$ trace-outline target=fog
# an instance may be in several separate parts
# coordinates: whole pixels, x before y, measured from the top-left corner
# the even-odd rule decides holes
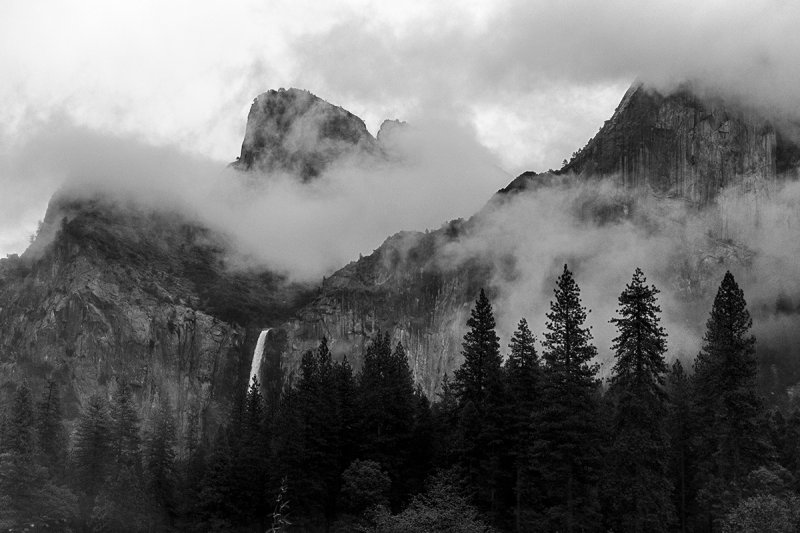
[[[800,42],[795,22],[800,19],[800,4],[783,0],[757,0],[744,3],[719,0],[701,3],[685,0],[671,2],[614,0],[603,2],[580,0],[565,2],[535,2],[516,0],[498,3],[476,20],[464,14],[446,23],[438,11],[422,11],[411,22],[396,28],[388,21],[348,18],[328,30],[295,41],[309,78],[340,94],[357,95],[362,101],[379,100],[387,94],[430,101],[434,109],[444,99],[451,110],[477,102],[482,106],[524,99],[527,95],[628,80],[638,77],[649,85],[667,89],[690,79],[705,88],[765,109],[800,117],[800,103],[796,96],[800,70],[796,57]],[[348,56],[350,60],[338,63],[335,58]],[[364,53],[347,54],[356,48]]]
[[[478,210],[495,191],[511,179],[499,169],[493,156],[475,140],[472,132],[457,124],[433,121],[395,130],[384,143],[387,155],[356,152],[330,164],[322,175],[307,185],[291,175],[278,173],[268,174],[239,172],[217,162],[183,152],[174,147],[153,147],[132,138],[115,137],[72,126],[68,122],[50,123],[13,152],[5,165],[17,175],[19,183],[37,184],[42,189],[59,187],[58,195],[81,198],[101,194],[118,201],[130,201],[145,207],[177,212],[229,238],[237,265],[266,268],[287,274],[296,281],[316,281],[355,258],[378,247],[387,236],[402,229],[424,229],[441,225],[445,220]]]
[[[494,265],[490,289],[503,345],[508,341],[520,318],[525,317],[540,340],[556,280],[565,263],[574,272],[585,306],[591,310],[588,318],[605,372],[610,370],[612,340],[617,331],[607,322],[616,315],[617,299],[637,267],[642,268],[650,283],[659,287],[663,324],[669,335],[669,359],[678,358],[691,362],[699,349],[713,299],[725,271],[730,269],[745,292],[761,348],[786,354],[795,352],[800,336],[795,326],[800,305],[800,241],[796,238],[800,227],[800,182],[788,182],[758,191],[724,190],[715,203],[705,208],[688,207],[683,201],[639,196],[618,188],[611,179],[580,181],[571,175],[554,179],[551,185],[530,188],[501,202],[494,202],[480,213],[466,235],[444,248],[438,259],[442,267],[456,267],[471,257],[488,258]]]

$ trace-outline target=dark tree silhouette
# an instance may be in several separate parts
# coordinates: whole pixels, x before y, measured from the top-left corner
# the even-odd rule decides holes
[[[601,429],[599,425],[597,367],[592,361],[596,354],[596,349],[591,343],[592,335],[585,325],[586,309],[581,305],[580,290],[566,264],[555,289],[555,300],[551,301],[544,335],[542,405],[537,414],[536,423],[538,434],[533,446],[532,455],[543,489],[541,529],[571,532],[591,529],[599,521],[599,505],[596,497],[600,463]]]

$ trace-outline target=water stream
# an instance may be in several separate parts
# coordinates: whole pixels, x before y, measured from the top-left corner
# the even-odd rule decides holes
[[[261,331],[256,344],[253,355],[251,366],[250,375],[247,386],[248,390],[253,381],[253,377],[258,377],[260,383],[261,380],[260,371],[263,357],[265,341],[270,330],[269,328]]]

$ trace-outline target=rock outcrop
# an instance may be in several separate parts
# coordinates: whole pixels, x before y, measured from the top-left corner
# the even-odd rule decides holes
[[[160,394],[168,397],[177,415],[179,434],[184,433],[190,411],[197,410],[204,428],[210,432],[229,414],[232,397],[246,385],[258,324],[285,320],[304,300],[307,288],[288,284],[282,277],[266,272],[235,272],[226,267],[225,239],[174,214],[152,211],[102,198],[72,200],[57,196],[52,200],[36,242],[21,256],[0,260],[0,396],[7,394],[12,383],[25,379],[35,391],[51,380],[59,384],[67,417],[74,418],[88,395],[109,390],[118,378],[131,383],[144,416]]]
[[[370,255],[348,265],[323,281],[319,294],[315,300],[300,310],[295,318],[282,326],[289,336],[289,349],[283,359],[287,372],[296,371],[303,351],[314,348],[322,335],[328,338],[332,352],[340,357],[348,357],[353,367],[360,368],[360,358],[367,342],[379,331],[391,333],[394,342],[403,342],[415,380],[429,396],[438,390],[443,376],[459,365],[461,340],[474,298],[489,277],[489,267],[477,258],[467,264],[450,267],[439,262],[438,250],[459,237],[463,223],[456,221],[432,233],[402,232],[391,237]]]
[[[304,90],[290,89],[271,90],[258,96],[254,101],[249,112],[241,154],[233,164],[237,169],[288,173],[306,181],[316,178],[333,162],[348,156],[376,152],[377,144],[361,119],[342,108],[333,105]]]
[[[781,134],[770,122],[755,112],[729,105],[717,98],[698,98],[687,87],[665,96],[636,82],[626,93],[613,115],[593,138],[561,169],[561,173],[571,172],[583,177],[614,176],[627,187],[660,196],[685,199],[697,205],[705,205],[712,201],[721,189],[727,187],[740,187],[745,190],[761,187],[767,188],[787,165],[785,159],[792,156],[794,143]]]

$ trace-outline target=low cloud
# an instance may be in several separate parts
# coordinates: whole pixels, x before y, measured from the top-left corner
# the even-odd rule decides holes
[[[551,185],[531,189],[496,203],[481,212],[465,236],[445,247],[438,258],[443,266],[455,266],[477,256],[494,263],[491,287],[502,341],[507,342],[521,317],[525,317],[540,337],[557,278],[566,262],[582,290],[583,303],[591,310],[588,318],[606,373],[612,364],[611,344],[616,332],[608,322],[616,314],[617,298],[638,266],[643,269],[649,281],[658,287],[664,325],[669,335],[669,357],[691,361],[699,350],[711,304],[726,268],[731,270],[746,294],[762,354],[775,354],[791,361],[800,343],[796,322],[800,308],[800,243],[796,238],[800,225],[800,182],[789,182],[764,192],[724,191],[716,203],[704,209],[690,208],[682,201],[632,196],[630,191],[621,190],[610,180],[583,182],[564,176]]]
[[[744,3],[724,1],[696,2],[691,0],[630,2],[626,0],[549,2],[496,1],[475,24],[468,9],[456,16],[435,10],[424,10],[403,25],[354,13],[327,31],[304,34],[294,42],[302,82],[323,89],[341,102],[366,102],[376,110],[390,102],[400,102],[423,113],[443,112],[474,116],[477,123],[499,125],[492,117],[501,116],[536,142],[527,156],[514,148],[513,139],[501,145],[509,167],[527,163],[535,170],[552,167],[578,147],[608,118],[626,87],[636,78],[665,91],[689,80],[696,88],[739,100],[769,114],[800,119],[800,99],[796,96],[800,78],[800,63],[796,62],[800,41],[795,22],[800,19],[800,4],[783,0],[756,0]],[[587,107],[580,117],[571,116],[575,100]],[[565,121],[571,124],[570,132],[557,131]]]
[[[3,160],[5,165],[14,176],[14,183],[38,183],[41,193],[4,198],[0,211],[23,198],[31,209],[45,202],[50,188],[60,187],[60,195],[84,197],[100,193],[118,200],[128,200],[147,207],[179,213],[229,237],[238,262],[289,274],[293,279],[315,281],[360,255],[373,251],[388,235],[404,229],[426,229],[480,208],[493,193],[511,178],[500,170],[493,156],[474,139],[474,132],[447,122],[429,122],[395,130],[387,141],[388,158],[368,153],[356,153],[332,163],[322,175],[307,185],[286,174],[243,173],[211,160],[185,153],[174,147],[153,147],[131,138],[120,138],[74,127],[67,122],[49,123]]]

